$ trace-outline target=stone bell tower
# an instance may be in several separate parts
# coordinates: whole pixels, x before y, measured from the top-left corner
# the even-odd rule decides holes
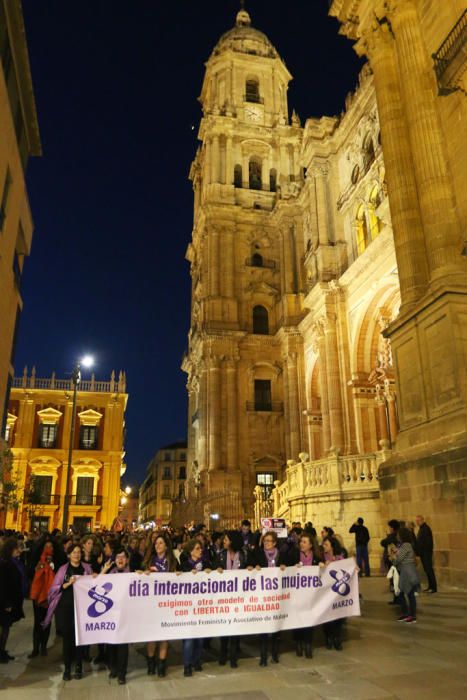
[[[194,192],[194,228],[187,255],[191,265],[192,287],[191,322],[188,351],[183,367],[188,375],[189,408],[188,446],[191,469],[189,473],[189,496],[226,492],[238,495],[242,515],[251,514],[252,493],[257,484],[267,487],[282,476],[287,457],[299,454],[302,429],[298,379],[301,369],[300,338],[296,326],[300,318],[303,293],[297,237],[301,236],[300,220],[293,204],[304,183],[298,160],[303,130],[295,113],[290,124],[286,92],[292,76],[267,36],[253,27],[248,13],[243,9],[237,14],[235,26],[221,37],[208,60],[200,98],[203,112],[199,133],[201,143],[190,171]]]

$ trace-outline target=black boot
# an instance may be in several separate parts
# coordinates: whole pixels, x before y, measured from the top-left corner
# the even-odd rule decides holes
[[[296,643],[296,654],[298,657],[302,657],[303,655],[303,644],[301,640],[298,640]]]
[[[191,677],[193,674],[191,665],[187,665],[185,666],[184,667],[184,676],[187,677]]]
[[[260,642],[260,660],[259,665],[264,667],[267,666],[267,646],[268,648],[267,636],[266,638],[262,638]]]
[[[305,643],[304,652],[305,650],[305,657],[309,659],[313,658],[312,657],[312,647],[311,643]]]
[[[147,657],[147,675],[155,675],[156,669],[156,662],[155,657]]]
[[[340,651],[344,650],[343,649],[342,643],[340,639],[341,638],[337,636],[335,637],[334,638],[333,643],[335,650]]]
[[[65,666],[64,672],[62,678],[65,681],[70,681],[71,679],[71,667],[69,666]]]
[[[239,643],[239,639],[233,636],[230,640],[230,664],[231,668],[238,668]]]
[[[157,673],[158,677],[165,677],[166,675],[166,659],[160,659],[158,665],[157,669]]]
[[[82,664],[81,662],[77,662],[75,666],[75,672],[74,676],[76,680],[78,680],[82,679],[83,674],[82,671]]]
[[[279,637],[273,636],[272,638],[272,642],[271,659],[273,663],[278,663],[279,661]]]
[[[38,656],[39,656],[39,648],[34,647],[32,651],[28,656],[27,658],[30,659],[34,658]]]
[[[219,665],[223,666],[226,665],[227,659],[228,642],[228,638],[224,637],[222,637],[220,641],[220,646]]]

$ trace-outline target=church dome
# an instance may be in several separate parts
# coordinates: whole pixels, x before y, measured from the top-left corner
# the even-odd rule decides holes
[[[240,53],[255,55],[272,58],[278,57],[278,53],[266,35],[260,31],[251,26],[251,20],[249,14],[244,10],[240,10],[237,15],[236,20],[236,26],[224,34],[220,39],[214,49],[213,55],[218,55],[224,51],[231,50]]]

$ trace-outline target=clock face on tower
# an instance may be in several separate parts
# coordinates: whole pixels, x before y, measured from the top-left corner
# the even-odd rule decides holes
[[[245,120],[255,123],[259,123],[262,118],[262,113],[259,107],[251,106],[246,106],[244,109],[244,114]]]

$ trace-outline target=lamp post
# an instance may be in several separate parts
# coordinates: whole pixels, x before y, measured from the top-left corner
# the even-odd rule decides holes
[[[75,435],[75,429],[77,402],[77,395],[78,387],[81,381],[81,366],[88,368],[93,365],[93,358],[90,356],[85,356],[82,360],[78,361],[72,373],[73,391],[72,411],[69,443],[66,471],[64,501],[62,528],[63,534],[67,533],[69,505],[69,494],[71,470],[73,448]]]

